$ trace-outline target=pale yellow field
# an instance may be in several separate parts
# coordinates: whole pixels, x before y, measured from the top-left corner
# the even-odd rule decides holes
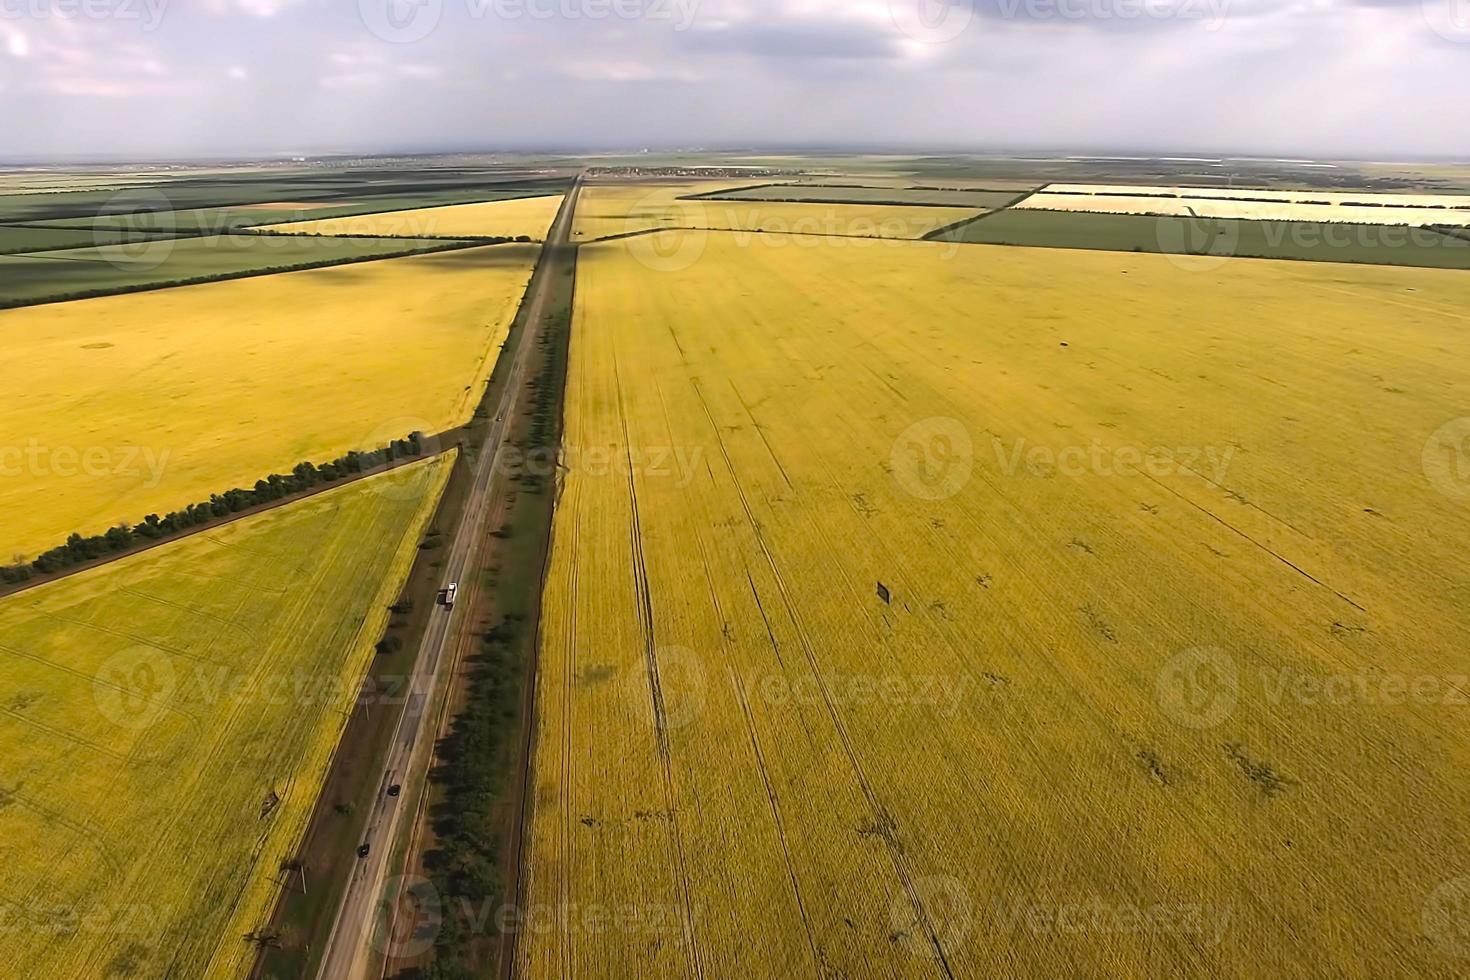
[[[465,238],[484,237],[528,237],[536,241],[543,241],[563,200],[561,194],[539,197],[368,214],[355,216],[302,221],[262,226],[254,231],[332,236],[350,235],[357,236]]]
[[[1470,809],[1467,661],[1470,629],[1470,446],[1455,469],[1425,469],[1455,446],[1434,433],[1465,412],[1470,380],[1470,279],[1453,272],[1244,260],[1193,273],[1158,255],[913,244],[857,252],[710,235],[703,259],[673,273],[650,268],[621,240],[582,248],[566,413],[570,467],[559,503],[543,618],[526,906],[546,913],[519,941],[520,977],[1460,977]]]
[[[18,980],[243,976],[256,950],[244,937],[267,926],[283,862],[294,856],[366,669],[448,475],[452,456],[443,456],[349,486],[0,601],[0,666],[6,678],[0,721],[0,906],[7,914],[0,940],[4,976]]]
[[[1178,186],[1051,183],[1042,188],[1042,192],[1113,196],[1142,195],[1168,195],[1184,198],[1263,200],[1300,203],[1355,204],[1373,204],[1386,207],[1470,209],[1470,195],[1356,191],[1327,191],[1309,188],[1284,190],[1278,189],[1196,187]]]
[[[1350,204],[1317,204],[1196,198],[1135,197],[1099,194],[1075,195],[1042,192],[1032,195],[1012,206],[1017,209],[1176,216],[1197,216],[1201,218],[1231,218],[1277,221],[1344,222],[1385,225],[1470,225],[1470,210],[1452,210],[1426,207],[1354,206]]]
[[[857,204],[837,205],[779,202],[684,200],[684,196],[750,186],[752,180],[673,183],[593,184],[584,188],[578,204],[572,238],[583,242],[662,229],[691,229],[868,238],[917,239],[930,231],[981,213],[978,209]]]
[[[73,531],[91,534],[209,498],[212,494],[284,471],[304,460],[323,462],[348,451],[378,447],[415,429],[434,434],[468,421],[506,337],[537,255],[534,246],[498,246],[0,312],[0,534],[0,555],[32,555],[61,543]]]

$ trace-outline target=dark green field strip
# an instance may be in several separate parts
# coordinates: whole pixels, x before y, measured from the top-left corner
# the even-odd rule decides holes
[[[970,224],[998,213],[994,211],[985,211],[977,214],[969,215],[947,225],[942,226],[921,236],[922,240],[951,242],[958,241],[965,241],[963,229]]]
[[[948,207],[991,208],[1004,207],[1024,195],[1011,191],[1002,192],[977,190],[924,189],[865,187],[846,185],[764,185],[755,187],[693,195],[692,199],[709,200],[755,201],[778,203],[806,203],[835,205],[850,204],[869,204],[920,207]]]
[[[181,179],[116,191],[91,190],[68,193],[32,195],[18,194],[0,195],[0,223],[53,223],[59,220],[78,219],[89,220],[105,214],[127,214],[137,212],[173,212],[228,208],[256,204],[325,202],[333,205],[361,200],[390,201],[488,200],[562,193],[569,184],[565,178],[544,177],[497,180],[492,178],[408,179],[402,173],[392,178],[366,178],[338,171],[320,175],[277,176],[255,179]]]
[[[233,235],[220,237],[179,239],[8,256],[0,256],[0,309],[284,272],[478,246],[485,242],[450,240]]]
[[[154,240],[172,236],[155,232],[141,232],[119,229],[64,228],[0,225],[0,255],[5,255],[116,244],[140,240]]]
[[[1470,239],[1444,234],[1429,228],[1344,223],[1286,222],[1238,219],[1208,219],[1014,210],[997,211],[955,227],[932,240],[962,243],[1284,259],[1470,270]]]

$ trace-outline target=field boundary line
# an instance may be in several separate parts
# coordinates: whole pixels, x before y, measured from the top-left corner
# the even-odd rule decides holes
[[[27,308],[157,291],[302,272],[382,261],[387,261],[491,246],[479,241],[466,241],[455,239],[428,247],[370,256],[352,256],[291,266],[270,267],[216,275],[136,284],[112,289],[96,289],[75,293],[47,295],[32,299],[7,301],[0,298],[0,311]],[[47,258],[37,253],[17,253],[8,257]],[[190,236],[185,238],[164,240],[201,240],[211,236]],[[278,236],[328,238],[336,236]],[[269,237],[264,235],[253,235],[259,238]],[[80,246],[84,249],[98,246]],[[76,249],[63,249],[58,251],[72,251]]]

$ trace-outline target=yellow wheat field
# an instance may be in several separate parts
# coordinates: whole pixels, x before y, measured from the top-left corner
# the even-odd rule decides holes
[[[713,181],[612,184],[590,184],[581,192],[571,237],[580,242],[663,229],[694,229],[861,238],[918,239],[930,231],[980,214],[980,209],[862,204],[834,205],[780,202],[689,200],[687,195],[711,193],[751,185],[747,182]]]
[[[1470,388],[1470,279],[1453,272],[1385,268],[1353,273],[1305,263],[1242,261],[1192,273],[1163,256],[915,243],[866,251],[787,247],[711,234],[701,259],[673,273],[650,268],[622,240],[581,249],[565,433],[570,467],[560,499],[542,625],[527,904],[517,963],[520,977],[1461,977],[1469,827],[1470,449],[1463,393]]]
[[[563,200],[561,194],[539,197],[396,211],[268,225],[254,230],[279,233],[335,236],[436,237],[440,238],[483,237],[528,237],[536,241],[543,241]]]
[[[0,716],[0,947],[5,977],[27,980],[96,977],[240,977],[256,952],[245,936],[267,927],[282,862],[293,857],[387,616],[447,478],[452,457],[446,454],[0,601],[0,663],[6,679]]]
[[[498,246],[0,312],[0,530],[0,556],[31,555],[60,543],[73,531],[89,533],[210,498],[210,494],[255,481],[307,459],[317,463],[351,450],[378,447],[415,429],[435,434],[469,419],[508,331],[537,256],[532,246]]]

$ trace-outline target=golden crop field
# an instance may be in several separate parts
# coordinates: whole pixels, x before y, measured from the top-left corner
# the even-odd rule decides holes
[[[639,260],[631,239],[582,247],[564,436],[568,455],[543,611],[526,903],[535,923],[518,942],[520,977],[1458,976],[1469,827],[1470,473],[1438,468],[1441,428],[1465,413],[1470,380],[1470,279],[1452,272],[1241,260],[1196,264],[1159,255],[911,243],[857,252],[711,234],[698,261],[668,273]]]
[[[375,448],[418,429],[433,435],[468,420],[503,344],[537,257],[535,246],[496,246],[0,312],[0,488],[0,553],[32,555],[62,542],[71,532],[100,533],[118,522],[134,522],[289,469],[304,459],[319,463],[351,450]]]
[[[96,977],[239,977],[256,952],[245,936],[263,927],[278,889],[281,863],[294,855],[376,644],[452,466],[450,454],[380,475],[0,601],[0,665],[7,680],[0,715],[0,907],[7,914],[0,941],[5,976],[19,980]]]
[[[442,238],[477,237],[528,237],[537,241],[543,241],[561,205],[561,194],[538,197],[375,213],[344,217],[301,221],[263,226],[253,230],[269,232],[331,236],[433,237]]]
[[[869,238],[916,239],[933,230],[979,214],[980,209],[870,204],[831,205],[804,203],[708,200],[686,200],[687,196],[751,186],[752,180],[605,184],[590,184],[583,190],[574,221],[572,239],[584,242],[660,229],[681,228]]]

